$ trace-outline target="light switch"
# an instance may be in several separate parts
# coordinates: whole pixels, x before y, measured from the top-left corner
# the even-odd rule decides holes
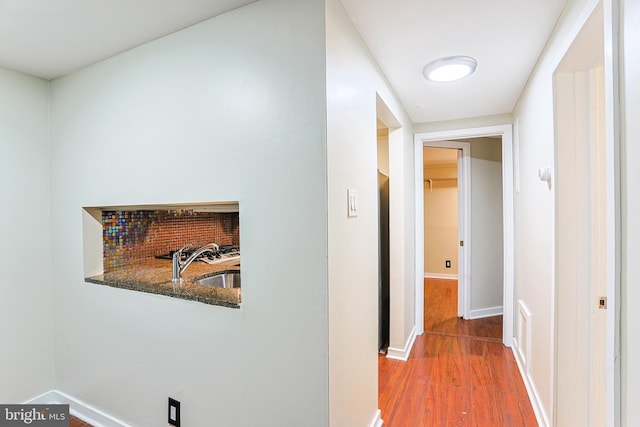
[[[357,217],[358,215],[358,190],[348,189],[348,217]]]

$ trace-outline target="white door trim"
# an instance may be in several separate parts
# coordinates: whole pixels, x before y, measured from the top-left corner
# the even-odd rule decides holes
[[[611,213],[607,219],[607,296],[608,300],[606,354],[607,425],[612,427],[621,425],[621,413],[620,332],[621,270],[620,266],[621,248],[621,181],[620,173],[621,97],[618,87],[620,83],[618,50],[622,44],[618,39],[620,32],[620,4],[615,0],[603,0],[604,18],[604,38],[605,108],[606,156],[607,206]]]
[[[503,304],[503,342],[505,346],[511,347],[513,341],[514,291],[514,205],[513,184],[514,180],[513,167],[513,147],[512,124],[421,133],[415,134],[415,165],[416,209],[415,222],[416,286],[415,293],[416,297],[415,320],[417,330],[420,334],[424,332],[424,305],[423,274],[424,242],[423,205],[419,202],[422,198],[423,163],[422,152],[425,143],[492,136],[502,136],[503,214],[503,234],[504,258],[503,277],[504,281]]]

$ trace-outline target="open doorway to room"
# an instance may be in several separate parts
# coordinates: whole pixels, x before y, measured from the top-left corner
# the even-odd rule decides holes
[[[465,321],[502,315],[502,333],[500,337],[505,346],[511,347],[513,340],[514,319],[513,282],[513,177],[512,125],[498,125],[486,127],[422,133],[415,136],[416,200],[416,322],[424,330],[428,300],[425,302],[425,273],[430,273],[425,267],[425,174],[424,151],[426,147],[455,148],[463,152],[458,157],[458,309],[457,317],[439,325],[450,329],[444,333],[451,333],[451,325],[457,325],[461,316]],[[480,289],[473,288],[475,281],[482,284]],[[481,181],[493,183],[483,188]],[[477,334],[481,336],[489,333],[486,329]],[[471,150],[472,145],[475,153],[472,157]],[[493,291],[484,292],[483,287]],[[485,174],[479,178],[478,173]]]
[[[458,166],[457,168],[459,150],[454,148],[425,147],[423,151],[424,155],[424,209],[425,225],[424,234],[425,238],[424,267],[426,278],[449,279],[458,279]],[[454,310],[457,314],[457,289],[454,295],[456,302]]]
[[[371,177],[376,180],[378,191],[378,233],[379,261],[378,266],[379,310],[378,322],[379,340],[379,351],[390,357],[398,357],[398,349],[405,348],[407,317],[404,312],[406,305],[403,301],[405,297],[404,269],[406,261],[404,255],[405,238],[404,203],[403,199],[404,177],[403,147],[404,131],[400,123],[382,99],[376,96],[376,110],[377,152],[376,171],[372,171]],[[414,318],[412,313],[409,317]]]
[[[457,141],[436,141],[428,143],[423,150],[424,232],[424,332],[476,337],[502,341],[503,271],[502,170],[501,138],[486,137]]]
[[[379,256],[378,271],[379,309],[379,323],[378,327],[379,333],[378,348],[380,353],[386,353],[389,344],[390,324],[390,268],[389,243],[389,130],[384,123],[379,120],[377,122],[377,149],[378,205],[378,221],[379,227],[378,252]]]

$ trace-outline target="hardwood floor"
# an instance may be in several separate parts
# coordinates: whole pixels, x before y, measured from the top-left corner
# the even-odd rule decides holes
[[[430,333],[417,337],[409,360],[405,362],[389,359],[382,355],[379,356],[379,405],[385,427],[413,427],[424,426],[435,427],[462,426],[485,427],[503,426],[507,427],[538,426],[523,383],[511,351],[500,343],[487,340]]]
[[[457,318],[457,301],[451,298],[455,281],[443,281],[448,283],[435,283],[427,293],[425,282],[425,299],[429,298],[430,310],[425,309],[425,334],[417,337],[408,362],[387,359],[384,355],[379,355],[379,403],[385,427],[439,427],[460,426],[483,427],[526,427],[538,425],[511,350],[502,345],[502,317],[464,321]]]
[[[424,331],[463,336],[477,337],[502,341],[502,315],[483,319],[465,320],[458,317],[457,300],[457,280],[439,279],[432,279],[424,278],[424,302],[425,306]]]
[[[69,427],[93,427],[93,426],[75,417],[71,416]]]

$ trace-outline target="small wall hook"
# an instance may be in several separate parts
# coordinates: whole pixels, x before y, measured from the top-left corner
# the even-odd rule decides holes
[[[549,188],[551,188],[551,179],[552,179],[550,166],[545,166],[538,169],[538,177],[541,181],[546,182],[547,182]]]

